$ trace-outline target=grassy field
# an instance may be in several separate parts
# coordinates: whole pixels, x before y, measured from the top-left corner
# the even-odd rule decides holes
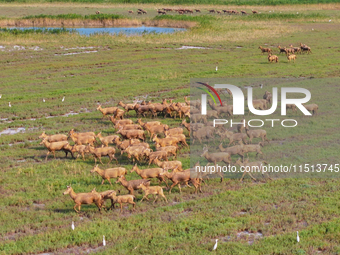
[[[128,17],[126,13],[133,5],[54,4],[13,4],[1,4],[0,23],[23,18],[30,15],[55,15],[72,13],[84,16],[93,14],[96,9],[108,14],[121,15],[144,24],[182,24],[189,21],[196,25],[187,31],[171,34],[134,36],[130,37],[102,35],[87,37],[74,34],[45,34],[0,32],[1,79],[0,86],[0,130],[25,128],[24,132],[0,136],[1,166],[0,189],[1,196],[0,205],[0,254],[82,254],[86,253],[113,254],[207,254],[211,250],[217,237],[220,243],[215,254],[340,254],[339,243],[339,180],[335,178],[276,178],[267,182],[258,175],[260,181],[254,183],[247,176],[243,184],[232,178],[221,183],[216,179],[208,180],[201,194],[193,195],[193,188],[174,189],[170,195],[165,191],[169,204],[162,200],[153,205],[151,201],[137,202],[136,212],[130,212],[130,206],[121,215],[118,209],[100,214],[94,205],[82,206],[82,211],[78,216],[73,210],[74,204],[70,197],[61,195],[70,183],[76,192],[90,192],[95,186],[98,191],[120,189],[123,195],[128,193],[120,184],[100,185],[101,177],[90,173],[95,161],[89,156],[86,161],[61,158],[65,155],[58,151],[56,161],[51,157],[45,162],[46,150],[37,138],[44,130],[49,134],[66,133],[73,128],[77,131],[96,131],[107,135],[115,132],[111,122],[106,119],[96,109],[99,103],[104,107],[116,105],[120,100],[127,102],[146,98],[159,103],[163,98],[184,102],[183,96],[190,94],[189,83],[197,78],[236,81],[243,85],[265,83],[265,89],[296,83],[312,92],[311,102],[319,104],[319,114],[310,118],[291,113],[286,117],[297,119],[302,125],[291,130],[266,128],[271,144],[264,146],[265,159],[273,164],[338,163],[340,136],[338,130],[339,103],[337,97],[339,90],[339,12],[340,4],[264,6],[256,8],[262,12],[259,16],[230,16],[208,15],[181,16],[171,15],[156,17],[156,11],[161,5],[140,5],[148,11],[148,16]],[[301,41],[312,48],[313,54],[298,55],[295,63],[288,63],[286,57],[278,55],[277,46],[298,46]],[[259,45],[271,47],[281,60],[276,64],[268,64],[267,57],[258,50]],[[182,149],[179,158],[186,169],[190,164],[189,149]],[[171,127],[179,126],[181,119],[160,118]],[[117,156],[120,164],[130,170],[132,165],[125,156]],[[264,90],[254,89],[255,96],[261,99]],[[181,46],[197,46],[206,48],[182,50]],[[129,173],[126,179],[138,179],[136,173]],[[296,243],[296,231],[300,232],[301,243]],[[102,235],[107,239],[107,247],[102,246]],[[199,6],[207,11],[213,5]],[[75,231],[71,230],[71,221],[75,222]],[[254,7],[244,6],[245,10],[249,11]],[[137,201],[141,200],[142,194],[137,194]],[[130,118],[137,120],[134,112]],[[277,111],[273,117],[280,118]]]
[[[72,0],[74,1],[66,0],[15,0],[17,1],[11,0],[1,0],[1,2],[5,2],[9,3],[13,2],[22,3],[43,3],[58,2],[95,4],[107,3],[116,4],[132,4],[130,3],[137,4],[143,3],[154,4],[162,4],[183,5],[194,4],[209,5],[213,4],[218,5],[239,5],[237,6],[248,5],[256,6],[263,5],[273,5],[271,6],[292,4],[296,5],[303,4],[338,3],[337,0],[296,0],[227,0],[229,1],[223,0],[189,0],[185,1],[181,0],[174,0],[170,1],[162,0],[110,0]]]

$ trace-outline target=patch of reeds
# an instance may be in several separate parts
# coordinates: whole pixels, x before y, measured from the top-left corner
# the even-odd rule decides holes
[[[186,28],[191,28],[197,25],[198,21],[204,23],[205,18],[193,17],[180,17],[170,16],[167,18],[157,17],[153,19],[147,19],[143,20],[139,19],[123,18],[119,15],[108,15],[104,14],[94,15],[86,15],[84,16],[76,14],[69,14],[65,15],[43,15],[27,16],[21,19],[0,19],[0,27],[122,27],[143,26],[141,25],[163,27]]]
[[[12,28],[1,28],[0,26],[0,33],[4,33],[16,35],[33,34],[56,34],[73,33],[72,29],[58,28],[36,28],[34,29],[30,28],[24,29]]]
[[[99,14],[83,15],[72,13],[68,14],[50,15],[40,14],[42,15],[31,15],[23,17],[23,19],[31,19],[29,20],[36,19],[55,19],[64,20],[77,19],[96,20],[107,20],[111,19],[112,20],[117,19],[121,19],[125,18],[121,15],[113,14]]]

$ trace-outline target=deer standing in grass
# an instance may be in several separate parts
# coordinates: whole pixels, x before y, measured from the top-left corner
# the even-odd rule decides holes
[[[231,163],[231,157],[229,153],[225,152],[210,153],[208,152],[208,148],[206,145],[203,149],[203,153],[201,156],[201,157],[205,157],[208,161],[209,163],[205,166],[209,166],[211,162],[212,163],[213,163],[215,167],[216,170],[217,168],[217,162],[221,162],[222,161],[229,164],[228,165],[232,164]],[[223,173],[216,171],[216,172],[221,178],[221,182],[223,182]]]
[[[146,197],[151,194],[154,195],[155,199],[153,202],[154,204],[157,200],[159,195],[163,197],[164,198],[166,202],[168,202],[166,197],[165,196],[163,192],[163,188],[159,186],[145,186],[142,182],[139,186],[145,193],[145,194],[140,202],[141,202],[145,199],[150,200]]]
[[[69,194],[72,199],[73,199],[75,203],[74,209],[78,214],[80,211],[82,203],[83,204],[90,204],[95,203],[99,210],[100,211],[103,204],[103,200],[101,196],[97,193],[96,192],[84,193],[75,193],[72,187],[68,185],[66,191],[63,192],[63,195]],[[78,206],[78,210],[76,209]]]

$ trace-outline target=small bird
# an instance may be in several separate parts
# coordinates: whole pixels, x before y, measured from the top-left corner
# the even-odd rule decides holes
[[[43,97],[43,102],[45,102],[45,99]]]
[[[331,22],[331,20],[328,21]]]
[[[11,107],[11,103],[9,101],[9,107]]]
[[[64,102],[65,98],[66,97],[63,97],[62,102]]]
[[[297,230],[297,242],[301,242],[300,241],[299,235]]]
[[[213,250],[216,250],[217,249],[217,245],[218,239],[216,239],[216,242],[213,248]]]
[[[71,227],[73,231],[75,228],[74,221],[72,221],[72,224]]]
[[[216,66],[216,71],[218,71],[218,66]]]
[[[314,31],[313,27],[312,30],[313,31]]]
[[[260,84],[260,88],[262,89],[263,88],[263,84]]]
[[[103,246],[106,246],[105,236],[103,234]]]

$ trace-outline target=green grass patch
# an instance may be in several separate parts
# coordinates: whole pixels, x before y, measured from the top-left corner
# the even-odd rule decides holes
[[[75,32],[71,30],[73,29],[57,28],[46,28],[22,29],[12,28],[14,29],[6,28],[0,28],[0,34],[22,35],[29,34],[62,34]]]
[[[330,16],[320,13],[304,13],[298,12],[300,13],[261,13],[254,15],[246,15],[242,16],[242,19],[249,20],[255,20],[253,21],[260,20],[258,21],[265,20],[270,20],[274,19],[279,20],[286,20],[303,19],[301,20],[308,19],[321,19],[329,17]]]
[[[309,89],[312,94],[311,103],[319,104],[319,115],[307,118],[300,113],[287,112],[287,118],[297,119],[300,125],[293,130],[277,127],[264,127],[271,142],[261,149],[267,161],[276,165],[292,163],[319,163],[338,162],[340,135],[338,131],[339,100],[339,60],[335,57],[339,48],[338,17],[336,12],[332,22],[320,22],[310,23],[303,18],[297,19],[286,16],[264,20],[246,20],[253,18],[248,16],[204,15],[200,17],[165,15],[154,20],[168,19],[210,24],[178,33],[165,35],[121,36],[98,35],[86,37],[75,34],[1,34],[1,42],[0,131],[10,128],[26,127],[25,132],[0,136],[0,196],[0,254],[36,254],[43,253],[78,254],[86,251],[101,254],[209,254],[214,244],[214,239],[220,239],[216,254],[317,254],[319,250],[326,254],[339,254],[339,219],[340,178],[285,179],[281,177],[267,182],[258,174],[254,176],[259,182],[252,182],[247,175],[243,184],[233,178],[221,183],[216,179],[209,179],[206,185],[202,185],[203,194],[194,195],[192,187],[182,187],[182,195],[176,186],[170,195],[165,191],[169,204],[160,199],[155,205],[151,201],[139,202],[143,195],[136,192],[137,201],[136,212],[130,213],[131,207],[124,207],[121,215],[118,209],[100,214],[94,205],[83,205],[79,216],[73,210],[74,203],[69,196],[61,195],[70,183],[76,192],[104,191],[109,189],[120,190],[123,195],[128,192],[112,179],[112,186],[106,182],[101,186],[101,177],[90,172],[94,165],[93,156],[87,156],[85,160],[66,158],[64,152],[56,152],[56,160],[51,156],[44,162],[47,151],[40,143],[39,135],[44,131],[48,134],[66,133],[73,128],[78,132],[101,132],[105,135],[116,134],[112,123],[96,110],[98,103],[105,107],[116,106],[121,99],[125,104],[144,99],[159,103],[164,98],[183,103],[183,97],[190,94],[189,84],[191,78],[219,78],[223,82],[244,86],[254,85],[254,98],[261,98],[266,90],[287,85],[283,82],[279,84],[266,78],[279,77],[289,85],[290,80],[298,81],[295,86]],[[298,46],[301,41],[312,48],[313,54],[298,54],[296,63],[288,63],[286,56],[279,54],[277,46]],[[130,173],[133,163],[117,150],[116,156],[120,165],[128,169],[127,180],[140,179],[135,173]],[[159,116],[155,118],[143,118],[143,121],[160,121],[172,128],[180,126],[181,120]],[[258,49],[259,45],[270,47],[280,60],[278,64],[268,63],[267,56]],[[196,149],[192,146],[179,151],[178,158],[186,169],[190,166],[189,150]],[[65,7],[54,14],[72,12],[84,17],[94,12],[95,8],[89,10],[81,6],[78,13]],[[38,7],[31,7],[17,16],[15,7],[11,9],[14,18],[44,12]],[[149,16],[134,16],[143,21],[153,19],[157,11],[147,9]],[[304,11],[305,15],[311,17],[316,13],[327,16],[331,11]],[[261,237],[255,240],[243,232],[262,233]],[[201,46],[201,48],[183,50],[181,46]],[[136,121],[136,115],[133,111],[126,117]],[[106,236],[107,246],[102,248],[102,235]],[[296,230],[300,233],[301,243],[296,243]],[[144,170],[148,165],[143,162],[137,165]],[[101,168],[115,167],[117,163],[101,166]],[[155,150],[154,143],[147,138],[150,147]],[[50,15],[54,13],[54,6],[49,6]],[[281,118],[278,109],[273,118]],[[5,16],[8,9],[4,8],[0,13]],[[158,185],[158,180],[153,179],[151,185]],[[72,220],[77,227],[71,231]],[[249,154],[250,160],[255,160],[255,155]],[[108,162],[107,157],[102,158],[104,165]],[[311,77],[328,78],[320,81]],[[66,117],[71,112],[80,114]],[[124,13],[128,6],[118,10]],[[263,90],[257,86],[264,82]],[[224,140],[222,145],[226,147],[228,140]],[[229,97],[222,97],[231,104]],[[238,156],[231,156],[234,163]],[[289,23],[280,20],[292,19]],[[257,137],[252,143],[258,143]]]

